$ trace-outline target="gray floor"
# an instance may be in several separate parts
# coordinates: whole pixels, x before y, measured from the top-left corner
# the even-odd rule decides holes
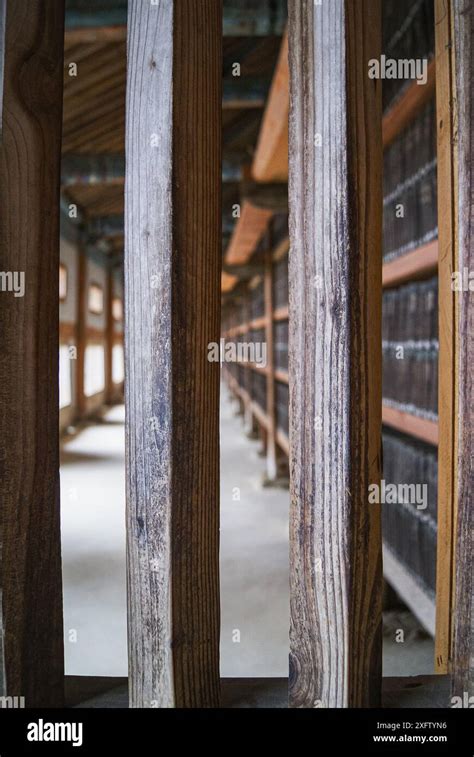
[[[124,407],[115,407],[108,412],[103,423],[86,428],[64,445],[61,468],[61,499],[66,675],[127,676],[126,623],[125,500],[124,437]]]
[[[258,454],[259,442],[247,440],[243,432],[241,418],[234,415],[235,405],[229,404],[227,390],[223,388],[221,410],[221,676],[226,677],[286,677],[288,673],[289,594],[288,583],[288,520],[289,494],[287,490],[262,487],[264,464]]]
[[[126,638],[124,456],[124,412],[121,406],[108,411],[103,423],[88,427],[64,445],[61,473],[66,674],[79,676],[127,676]],[[247,440],[243,432],[241,418],[235,415],[236,405],[229,401],[227,390],[223,388],[221,410],[221,676],[235,678],[286,677],[288,668],[288,513],[289,497],[288,490],[262,487],[264,464],[258,454],[259,442]],[[433,641],[422,632],[410,613],[392,612],[387,615],[384,636],[384,676],[420,675],[433,673]]]
[[[124,457],[123,407],[109,410],[101,424],[89,427],[64,444],[61,469],[62,531],[66,670],[67,675],[127,676],[126,639]],[[235,417],[224,389],[221,419],[221,594],[222,598],[221,675],[234,677],[287,676],[288,584],[288,491],[262,488],[263,461],[258,456],[258,443],[247,440],[243,434],[240,418]]]

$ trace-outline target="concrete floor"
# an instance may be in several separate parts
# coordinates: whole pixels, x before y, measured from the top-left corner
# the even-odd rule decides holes
[[[288,675],[288,644],[289,612],[288,525],[289,491],[282,488],[263,488],[264,460],[258,456],[259,442],[248,440],[243,432],[241,417],[235,417],[235,405],[229,402],[227,391],[224,387],[221,394],[221,579],[221,673],[223,677],[276,677]]]
[[[63,445],[61,471],[62,532],[66,674],[71,675],[127,676],[126,639],[124,449],[124,408],[116,407],[107,412],[102,423],[88,427]],[[262,488],[263,462],[258,456],[258,443],[249,441],[243,434],[241,423],[223,390],[221,414],[221,667],[222,675],[236,677],[287,676],[288,579],[288,491]]]
[[[89,426],[63,445],[61,465],[61,499],[66,675],[127,676],[126,619],[125,489],[124,448],[124,407],[114,407],[105,414],[103,423]]]
[[[85,676],[127,676],[124,445],[124,408],[116,407],[108,411],[102,423],[90,426],[64,443],[61,470],[62,531],[66,674]],[[288,518],[289,496],[287,489],[262,487],[264,461],[258,454],[260,444],[244,437],[241,418],[235,415],[236,405],[229,401],[227,390],[223,387],[221,407],[221,676],[235,678],[286,677],[288,669],[289,594],[288,585]],[[421,632],[412,615],[401,612],[388,614],[384,637],[384,675],[396,676],[432,673],[433,641]],[[404,643],[397,643],[397,630],[405,629]]]

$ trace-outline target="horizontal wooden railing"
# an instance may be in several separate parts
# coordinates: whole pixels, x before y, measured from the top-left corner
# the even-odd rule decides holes
[[[382,419],[383,423],[392,427],[399,431],[433,445],[437,447],[438,441],[438,425],[437,421],[432,420],[383,404],[382,415]]]
[[[434,240],[404,254],[399,257],[384,264],[382,271],[382,283],[384,288],[388,288],[398,286],[409,281],[427,277],[436,274],[438,266],[438,240]]]

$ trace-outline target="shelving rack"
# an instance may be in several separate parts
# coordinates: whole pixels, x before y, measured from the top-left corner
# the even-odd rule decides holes
[[[385,544],[384,574],[436,640],[436,670],[441,673],[448,672],[452,651],[452,612],[455,588],[454,565],[454,547],[457,524],[456,463],[457,435],[457,364],[458,302],[451,289],[451,273],[456,270],[457,248],[456,191],[456,139],[452,104],[456,98],[453,89],[453,54],[449,41],[450,29],[443,4],[435,0],[436,28],[436,47],[434,56],[429,60],[426,85],[420,86],[416,81],[406,87],[383,117],[382,130],[383,146],[385,150],[410,126],[425,107],[436,97],[438,213],[438,238],[427,241],[395,258],[382,262],[382,287],[384,291],[438,276],[439,360],[438,417],[425,417],[397,407],[395,403],[384,401],[382,408],[382,421],[386,429],[393,429],[410,439],[430,445],[438,457],[438,482],[436,600],[419,589],[413,591],[413,580],[406,580],[407,572]],[[252,165],[252,175],[259,181],[287,181],[288,107],[288,70],[285,41],[277,65]],[[277,424],[273,431],[274,409],[258,407],[250,394],[242,391],[235,377],[229,379],[230,388],[242,400],[243,410],[260,428],[264,439],[273,434],[278,452],[289,455],[288,434]],[[272,365],[265,372],[268,387],[288,386],[288,371]],[[272,318],[257,325],[266,329],[282,320],[288,322],[288,306],[274,306]],[[248,334],[250,327],[246,319],[233,328]],[[224,291],[230,292],[239,285],[237,277]],[[423,595],[423,601],[412,601],[415,595]],[[255,371],[255,367],[247,367],[245,371]],[[235,334],[231,329],[226,335],[230,337]],[[271,172],[278,166],[277,176]]]
[[[392,261],[384,263],[382,271],[382,284],[385,289],[405,283],[430,277],[438,271],[438,241],[434,240],[404,254]],[[382,129],[385,148],[407,127],[434,94],[435,88],[435,64],[433,60],[428,67],[428,83],[423,87],[418,86],[416,82],[409,86],[393,108],[384,117]],[[399,430],[436,446],[438,440],[437,423],[384,405],[383,412],[383,422]],[[235,327],[224,332],[223,336],[230,338],[257,328],[265,328],[267,321],[265,316],[255,321],[242,323]],[[247,251],[248,257],[252,254],[264,231],[268,226],[271,217],[267,212],[265,222],[259,226],[257,233],[253,232],[254,247]],[[274,309],[273,321],[288,320],[288,305]],[[288,384],[288,374],[277,370],[274,374],[274,379]],[[241,222],[235,234],[249,236],[249,227]],[[270,165],[274,161],[280,162],[279,155],[265,156]],[[281,74],[278,70],[274,77],[278,78],[279,88],[283,86]],[[274,140],[275,150],[280,151],[281,142],[286,140]],[[289,250],[289,239],[284,239],[282,244]],[[262,161],[257,154],[255,161],[260,166]],[[272,115],[268,120],[275,120],[276,116]],[[239,258],[239,262],[245,262],[245,258]],[[237,282],[237,278],[232,284],[232,289]],[[286,438],[284,446],[289,447]],[[272,106],[271,99],[269,105],[270,110]]]

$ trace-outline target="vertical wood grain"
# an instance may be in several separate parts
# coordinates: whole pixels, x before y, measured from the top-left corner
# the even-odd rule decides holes
[[[290,707],[348,707],[373,705],[379,702],[381,679],[381,542],[379,506],[368,504],[368,484],[380,482],[381,414],[381,291],[382,151],[380,82],[368,79],[368,60],[380,56],[381,26],[380,3],[372,0],[336,0],[316,6],[312,0],[291,0],[289,7],[290,110],[290,341],[289,345],[291,514],[290,519]]]
[[[456,394],[458,362],[457,357],[457,295],[452,289],[452,272],[458,270],[457,239],[457,178],[456,173],[457,151],[457,112],[455,86],[452,3],[445,0],[435,0],[436,89],[437,132],[438,235],[439,347],[439,385],[438,404],[439,426],[438,463],[438,504],[435,663],[437,673],[447,673],[450,668],[452,645],[452,617],[454,598],[454,542],[457,502],[456,482],[457,446],[457,399]]]
[[[4,639],[7,692],[9,696],[24,696],[26,707],[61,706],[63,699],[63,629],[59,497],[59,304],[58,281],[59,259],[59,192],[62,102],[64,3],[59,0],[16,0],[8,2],[6,14],[2,142],[0,146],[0,271],[25,273],[25,292],[23,298],[4,291],[0,292],[0,474],[2,490],[0,513],[2,552],[1,579],[5,633]]]
[[[219,705],[219,591],[218,568],[219,502],[219,363],[208,363],[208,342],[219,342],[220,326],[221,220],[221,140],[222,12],[220,0],[163,0],[157,6],[133,0],[129,1],[126,139],[127,156],[125,282],[126,312],[126,391],[129,653],[131,706],[190,707]]]
[[[460,299],[459,328],[459,403],[457,509],[457,521],[455,551],[456,580],[454,617],[452,678],[454,695],[463,697],[465,691],[470,696],[474,696],[474,588],[473,537],[474,447],[473,439],[474,421],[474,385],[473,376],[474,354],[474,291],[462,292]],[[454,19],[458,122],[459,136],[458,168],[459,206],[458,214],[459,230],[459,270],[474,271],[474,182],[472,156],[474,152],[474,47],[473,41],[474,21],[472,3],[467,0],[454,0]]]

